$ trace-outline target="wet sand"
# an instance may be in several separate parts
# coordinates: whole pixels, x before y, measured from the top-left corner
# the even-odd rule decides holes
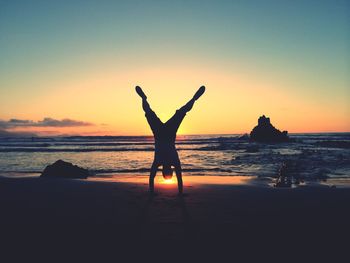
[[[177,195],[176,183],[156,181],[157,194],[153,197],[148,194],[147,178],[132,180],[131,176],[118,181],[107,179],[84,180],[26,178],[0,178],[0,203],[1,211],[0,224],[2,228],[1,241],[2,254],[15,259],[23,257],[27,259],[47,258],[64,260],[68,257],[79,261],[86,258],[96,260],[109,259],[116,261],[122,257],[158,261],[200,259],[212,259],[220,262],[225,259],[232,263],[235,259],[298,259],[313,260],[319,257],[333,261],[341,258],[346,254],[350,229],[350,189],[325,186],[306,186],[290,189],[277,189],[249,180],[239,180],[222,184],[209,179],[208,183],[199,183],[198,179],[184,177],[185,187],[185,194],[181,197]]]

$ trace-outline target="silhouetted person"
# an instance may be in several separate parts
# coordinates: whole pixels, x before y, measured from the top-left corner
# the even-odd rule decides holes
[[[155,141],[155,151],[154,160],[151,169],[149,181],[149,189],[152,194],[154,191],[154,179],[159,166],[163,166],[162,173],[164,178],[168,179],[172,177],[173,171],[172,166],[174,167],[178,183],[179,194],[183,192],[182,173],[181,165],[177,151],[175,146],[176,134],[179,127],[187,112],[191,110],[195,101],[205,92],[205,86],[200,87],[191,100],[177,111],[165,124],[160,120],[152,109],[147,101],[147,97],[139,86],[136,86],[136,91],[142,99],[142,105],[145,115],[153,133]]]

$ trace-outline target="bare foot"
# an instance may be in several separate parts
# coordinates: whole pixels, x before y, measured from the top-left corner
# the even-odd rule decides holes
[[[193,97],[194,100],[198,100],[203,94],[205,91],[205,86],[201,86],[197,91]]]
[[[142,87],[136,86],[135,91],[136,89],[137,94],[143,99],[147,99],[147,96],[146,96],[141,88]]]

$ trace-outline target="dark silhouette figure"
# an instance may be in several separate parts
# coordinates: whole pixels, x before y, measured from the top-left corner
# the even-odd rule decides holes
[[[155,141],[155,151],[154,160],[151,169],[149,181],[149,189],[152,194],[154,191],[154,179],[159,166],[163,166],[162,172],[164,179],[171,179],[173,172],[172,166],[174,167],[178,183],[179,194],[183,192],[182,173],[181,165],[177,151],[175,146],[176,134],[179,127],[187,112],[191,110],[195,101],[205,92],[205,87],[203,86],[197,91],[191,100],[178,110],[176,112],[168,121],[164,123],[160,120],[152,109],[147,101],[147,97],[139,86],[136,86],[136,91],[142,99],[142,106],[147,120],[153,133]]]

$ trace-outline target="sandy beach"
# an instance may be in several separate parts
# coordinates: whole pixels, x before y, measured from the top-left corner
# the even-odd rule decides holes
[[[205,179],[184,177],[185,185],[185,193],[181,198],[177,193],[176,184],[156,182],[156,193],[153,197],[149,195],[146,177],[134,176],[139,179],[133,181],[131,176],[117,182],[106,179],[82,180],[32,178],[0,178],[0,195],[2,236],[1,234],[2,255],[9,254],[14,260],[18,257],[37,258],[49,256],[57,259],[69,257],[100,259],[104,257],[117,260],[122,255],[132,259],[142,255],[149,259],[160,260],[167,255],[172,258],[206,258],[207,253],[217,258],[221,257],[230,259],[262,257],[270,259],[284,257],[290,259],[319,257],[336,259],[346,253],[350,214],[348,206],[350,199],[350,189],[325,186],[305,186],[288,189],[282,189],[251,183],[247,180],[218,184],[214,182],[202,184]]]

